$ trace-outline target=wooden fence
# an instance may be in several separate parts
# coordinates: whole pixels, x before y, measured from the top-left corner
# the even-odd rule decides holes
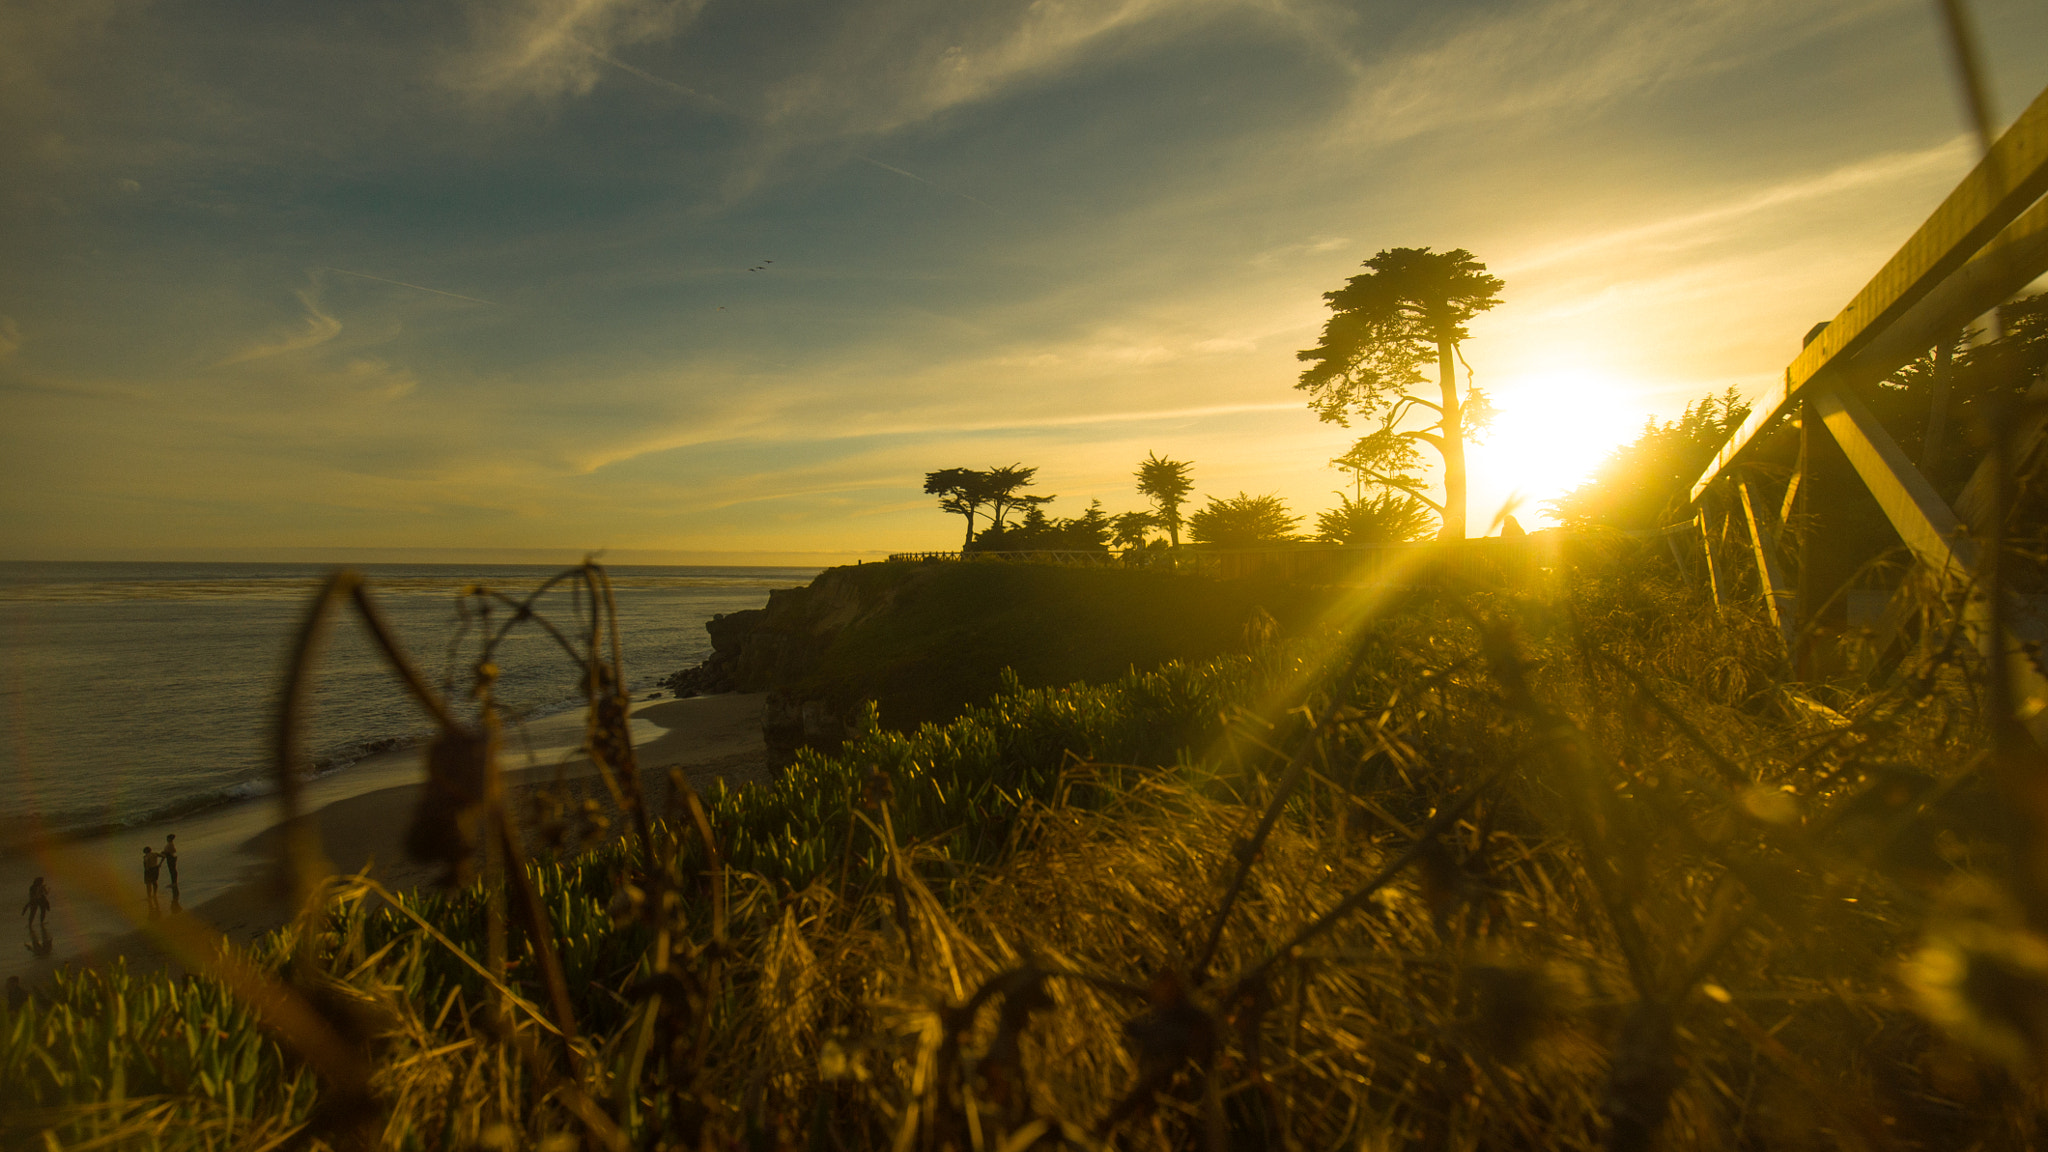
[[[1258,549],[1183,548],[1169,553],[1145,550],[1116,553],[1107,551],[917,552],[891,554],[891,562],[1017,562],[1092,565],[1127,563],[1163,564],[1224,579],[1272,579],[1322,584],[1409,588],[1434,587],[1452,583],[1489,586],[1522,582],[1556,561],[1567,542],[1562,534],[1548,532],[1524,537],[1377,546],[1299,545]]]
[[[1765,606],[1803,676],[1812,670],[1813,610],[1835,590],[1809,587],[1801,598],[1790,573],[1810,573],[1809,554],[1827,541],[1785,531],[1786,521],[1799,518],[1817,433],[1826,430],[1913,556],[1948,590],[1966,629],[1989,659],[2003,662],[2011,676],[2017,713],[2037,738],[2048,744],[2048,683],[2035,654],[2010,635],[2007,606],[1992,604],[1976,578],[1981,556],[1965,518],[1948,505],[1851,389],[1886,378],[1909,361],[1948,341],[2048,271],[2048,98],[2045,89],[1901,248],[1806,346],[1694,485],[1692,496],[1708,577],[1717,599],[1727,591],[1712,544],[1710,508],[1741,528]],[[1789,418],[1799,421],[1799,461],[1781,491],[1769,491],[1757,470],[1743,467],[1761,433]],[[1977,511],[1982,539],[2005,451],[1989,452],[1957,501],[1966,514]],[[2009,446],[2019,454],[2036,447],[2041,435],[2036,419],[2028,441]],[[2048,404],[2048,381],[2040,381],[2029,394],[2030,404]],[[1896,602],[1883,616],[1890,621],[1905,614]]]

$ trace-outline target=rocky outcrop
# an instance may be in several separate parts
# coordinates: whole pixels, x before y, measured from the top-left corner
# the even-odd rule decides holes
[[[827,649],[849,627],[888,607],[907,578],[915,578],[915,569],[875,565],[828,569],[806,587],[771,591],[766,608],[723,614],[706,622],[714,650],[703,664],[674,674],[662,683],[681,697],[734,691],[767,693],[763,734],[772,756],[784,759],[802,745],[835,750],[843,740],[845,728],[840,706],[807,687]]]
[[[738,691],[738,671],[746,639],[766,614],[765,609],[753,609],[714,616],[704,624],[712,639],[713,650],[710,656],[698,666],[678,671],[661,683],[678,697],[709,695]]]
[[[1034,687],[1106,680],[1173,660],[1204,660],[1272,636],[1322,612],[1303,590],[1249,581],[1224,582],[1167,570],[1000,563],[902,562],[827,569],[805,588],[775,591],[761,610],[730,614],[708,623],[715,651],[705,664],[668,682],[679,694],[720,691],[767,692],[764,734],[772,755],[790,755],[797,747],[839,748],[851,717],[873,700],[880,723],[901,729],[948,720],[1012,682]]]

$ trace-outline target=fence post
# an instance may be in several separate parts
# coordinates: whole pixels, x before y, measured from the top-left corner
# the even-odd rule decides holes
[[[2048,744],[2048,680],[2030,650],[2001,628],[1984,589],[1976,585],[1977,553],[1961,522],[1860,401],[1831,389],[1822,389],[1812,403],[1905,544],[1948,585],[1965,588],[1964,621],[1987,659],[2003,661],[2009,673],[2017,716],[2040,743]]]
[[[1791,618],[1789,599],[1793,596],[1786,584],[1773,554],[1774,550],[1756,516],[1750,491],[1746,480],[1738,480],[1736,486],[1748,528],[1754,557],[1768,615],[1780,634],[1788,660],[1794,656],[1796,636]]]
[[[1699,531],[1704,554],[1710,593],[1717,612],[1721,609],[1722,605],[1718,575],[1713,553],[1711,537],[1704,507],[1702,506],[1695,519]]]

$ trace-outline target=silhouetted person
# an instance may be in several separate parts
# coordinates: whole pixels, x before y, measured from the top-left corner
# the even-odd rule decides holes
[[[29,1001],[29,994],[26,988],[21,983],[18,975],[10,975],[6,984],[7,993],[7,1002],[10,1013],[17,1012]]]
[[[177,857],[177,850],[175,844],[175,834],[167,834],[164,847],[161,851],[160,855],[167,869],[171,888],[175,895],[179,887],[179,877]]]
[[[147,904],[152,914],[159,909],[159,873],[162,859],[152,847],[143,846],[143,874]]]
[[[28,917],[31,930],[37,925],[39,916],[46,930],[50,903],[47,885],[43,877],[38,876],[33,880],[28,893],[28,900],[22,912]]]

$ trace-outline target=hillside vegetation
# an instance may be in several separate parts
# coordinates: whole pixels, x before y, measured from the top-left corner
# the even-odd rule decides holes
[[[622,839],[528,865],[548,939],[537,942],[483,885],[381,906],[364,881],[333,879],[294,928],[188,982],[115,970],[69,975],[0,1034],[0,1111],[9,1141],[38,1146],[206,1147],[1010,1149],[1047,1146],[1158,1148],[2023,1148],[2037,1143],[2048,965],[2008,881],[2012,846],[2033,843],[1994,798],[1970,652],[1936,636],[1883,685],[1784,687],[1776,633],[1742,610],[1716,611],[1632,545],[1516,592],[1473,588],[1428,595],[1389,615],[1330,597],[1282,638],[1244,629],[1231,593],[1191,584],[1179,609],[1206,655],[1066,687],[1009,682],[948,720],[894,731],[869,709],[836,755],[805,750],[774,784],[704,797]],[[936,637],[1021,627],[941,571],[902,616]],[[1107,612],[1041,620],[1036,651],[1110,661]],[[849,628],[846,664],[913,678],[918,647],[860,642]]]
[[[1110,681],[1134,669],[1149,669],[1171,661],[1201,661],[1242,648],[1245,626],[1257,615],[1270,614],[1291,630],[1302,627],[1314,603],[1308,591],[1277,584],[1231,583],[1156,569],[1024,564],[883,565],[873,568],[888,604],[839,632],[812,670],[792,687],[848,707],[862,700],[876,700],[882,722],[896,728],[953,718],[967,706],[993,699],[1009,677],[1027,687]]]

